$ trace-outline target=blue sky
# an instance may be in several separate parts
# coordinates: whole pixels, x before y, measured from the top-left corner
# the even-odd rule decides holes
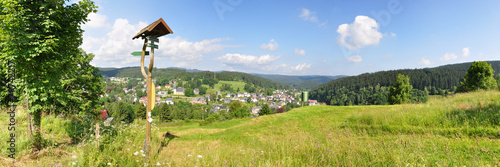
[[[187,0],[183,1],[163,0],[96,0],[98,12],[89,16],[91,21],[82,26],[85,31],[83,49],[96,55],[91,64],[100,67],[120,67],[139,66],[139,57],[130,56],[131,52],[140,50],[143,41],[131,39],[139,30],[160,18],[164,19],[174,33],[160,38],[159,49],[155,51],[155,68],[175,67],[215,71],[225,70],[252,73],[296,75],[357,75],[363,73],[398,69],[434,67],[442,65],[473,61],[500,60],[500,1],[464,1],[398,0],[364,1],[343,1],[321,0],[308,1],[230,0]]]

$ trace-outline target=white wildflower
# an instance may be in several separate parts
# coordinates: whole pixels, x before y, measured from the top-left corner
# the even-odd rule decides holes
[[[188,153],[187,157],[191,157],[193,155],[189,155]]]
[[[112,165],[112,163],[108,162],[107,165]]]
[[[161,165],[158,161],[156,165],[158,166],[162,166]]]
[[[144,157],[147,155],[143,154],[141,155]]]
[[[196,157],[201,158],[202,158],[202,155],[199,155]]]
[[[136,152],[133,154],[137,156],[137,155],[140,153],[136,151]]]
[[[77,158],[74,154],[72,157],[73,159]]]

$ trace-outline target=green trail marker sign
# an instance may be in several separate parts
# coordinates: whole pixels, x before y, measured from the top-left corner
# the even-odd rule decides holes
[[[158,49],[158,45],[150,43],[147,43],[146,46],[152,48]]]
[[[149,41],[155,42],[159,42],[159,39],[154,37],[148,37],[150,36],[146,37]]]
[[[142,51],[137,51],[135,52],[130,53],[134,56],[142,56]],[[145,56],[148,56],[149,55],[149,51],[145,51]]]

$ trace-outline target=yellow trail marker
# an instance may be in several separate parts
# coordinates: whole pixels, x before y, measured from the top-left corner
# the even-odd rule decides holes
[[[151,100],[148,99],[149,102],[151,107],[151,110],[153,110],[155,106],[156,95],[154,94],[156,93],[155,90],[155,85],[152,81],[151,84],[151,88],[150,90],[152,91],[147,94],[152,96],[150,98]]]

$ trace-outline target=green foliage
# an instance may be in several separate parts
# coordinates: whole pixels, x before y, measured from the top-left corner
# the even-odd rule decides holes
[[[496,75],[496,78],[497,86],[500,90],[500,74]]]
[[[391,104],[401,104],[409,102],[411,97],[411,93],[410,93],[413,88],[409,81],[409,77],[401,74],[398,74],[398,76],[395,83],[389,88],[389,98],[388,103]]]
[[[145,105],[139,103],[139,104],[136,105],[135,110],[135,114],[137,118],[147,119],[146,118],[146,110],[147,110],[146,106],[143,106]]]
[[[243,118],[251,116],[249,108],[245,106],[244,105],[242,102],[238,101],[235,101],[231,103],[229,107],[229,111],[232,118]]]
[[[8,61],[12,62],[18,74],[16,77],[19,84],[18,89],[27,88],[29,108],[28,112],[33,114],[35,130],[34,141],[34,146],[37,151],[41,149],[41,137],[40,122],[42,112],[52,109],[56,112],[78,113],[80,111],[86,111],[95,106],[100,89],[100,80],[97,69],[88,64],[94,56],[85,54],[79,47],[82,43],[83,30],[79,27],[87,21],[87,15],[92,12],[96,12],[94,3],[88,0],[84,0],[68,5],[65,0],[43,0],[35,1],[13,0],[5,0],[0,2],[2,11],[0,18],[0,44],[1,48],[0,63],[1,69],[5,69]]]
[[[184,96],[190,97],[194,97],[195,96],[194,92],[192,88],[185,88],[184,94],[186,95]]]
[[[68,135],[71,139],[73,143],[78,143],[82,141],[87,140],[91,137],[95,135],[96,124],[100,122],[100,132],[99,132],[101,136],[106,135],[110,135],[114,133],[116,136],[116,129],[115,129],[111,126],[107,126],[107,127],[103,125],[101,120],[99,119],[93,119],[96,118],[94,115],[90,115],[82,112],[82,113],[70,118],[70,120],[66,125],[65,130]]]
[[[268,115],[272,113],[272,112],[268,104],[264,104],[264,105],[261,109],[258,114],[260,115],[258,116]]]
[[[472,63],[472,64],[465,75],[460,83],[460,85],[457,89],[457,92],[466,92],[480,90],[485,90],[496,89],[498,86],[494,78],[495,71],[493,70],[491,65],[486,62],[479,61]]]
[[[166,121],[168,122],[172,120],[171,113],[172,115],[172,112],[170,108],[169,104],[163,103],[158,107],[159,109],[160,122],[161,121],[163,122]]]
[[[119,103],[114,103],[112,109],[113,110],[107,110],[111,112],[112,117],[116,117],[114,118],[118,121],[123,121],[129,123],[133,122],[136,117],[131,105],[122,101],[117,102]]]

